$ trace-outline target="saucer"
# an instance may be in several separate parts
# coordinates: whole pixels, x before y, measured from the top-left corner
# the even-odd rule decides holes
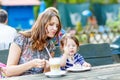
[[[44,74],[48,77],[60,77],[66,75],[66,71],[61,71],[56,73],[54,72],[47,72]]]
[[[71,71],[75,72],[82,71],[86,71],[91,70],[91,67],[81,67],[79,68],[71,67],[66,69],[68,70],[66,71]]]

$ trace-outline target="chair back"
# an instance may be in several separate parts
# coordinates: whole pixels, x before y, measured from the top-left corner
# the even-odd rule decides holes
[[[4,63],[5,65],[7,63],[8,53],[9,53],[9,49],[4,49],[6,50],[0,50],[0,62]]]
[[[114,61],[112,57],[110,46],[108,43],[103,43],[99,44],[89,44],[81,45],[79,48],[78,54],[79,53],[84,57],[87,62],[88,62],[93,66],[104,65],[108,64],[112,64]]]

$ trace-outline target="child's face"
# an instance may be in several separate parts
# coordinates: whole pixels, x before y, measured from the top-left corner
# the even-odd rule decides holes
[[[77,46],[74,40],[70,39],[67,39],[67,42],[64,46],[64,52],[68,52],[68,54],[72,56],[73,55],[77,52]]]

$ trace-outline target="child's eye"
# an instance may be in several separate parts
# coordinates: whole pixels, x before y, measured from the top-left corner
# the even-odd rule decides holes
[[[71,45],[74,47],[75,47],[75,45]]]

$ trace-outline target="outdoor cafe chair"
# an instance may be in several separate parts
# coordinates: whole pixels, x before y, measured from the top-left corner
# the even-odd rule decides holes
[[[4,63],[5,65],[7,63],[8,53],[9,53],[9,49],[4,49],[6,50],[0,50],[0,62]]]
[[[88,44],[80,45],[78,53],[80,53],[85,59],[85,60],[93,66],[105,65],[114,63],[114,61],[112,57],[110,46],[108,43],[103,43],[99,44]]]

